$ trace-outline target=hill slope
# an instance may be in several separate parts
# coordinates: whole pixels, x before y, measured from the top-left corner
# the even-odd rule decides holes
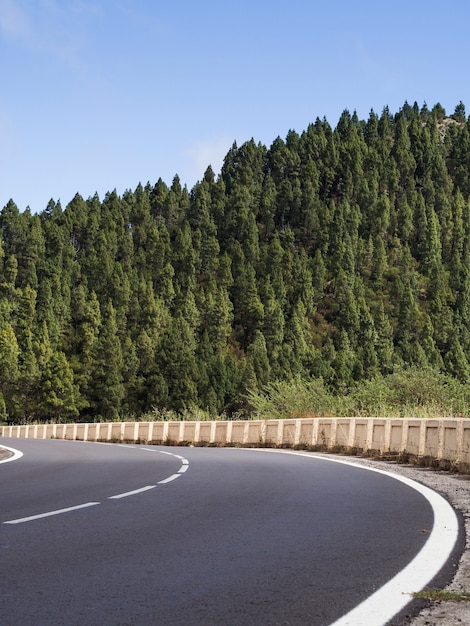
[[[0,213],[0,410],[7,421],[39,419],[113,419],[140,415],[154,407],[178,411],[197,406],[215,413],[245,410],[247,394],[277,380],[322,378],[328,388],[341,393],[355,384],[409,366],[434,368],[465,384],[470,378],[470,122],[461,103],[450,118],[438,104],[431,110],[405,104],[397,114],[372,112],[366,122],[345,111],[334,130],[327,121],[318,119],[299,135],[292,130],[284,140],[277,138],[269,148],[251,141],[228,151],[219,178],[208,168],[203,179],[189,192],[176,176],[170,187],[161,180],[118,196],[115,192],[85,200],[78,195],[64,208],[52,201],[41,215],[21,214],[12,200]]]

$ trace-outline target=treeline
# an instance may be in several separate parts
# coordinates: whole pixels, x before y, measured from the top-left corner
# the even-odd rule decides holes
[[[209,166],[202,180],[189,191],[176,176],[170,187],[161,180],[119,195],[115,192],[83,199],[79,194],[64,208],[52,200],[42,213],[20,212],[12,200],[0,212],[0,417],[7,421],[132,419],[152,410],[181,411],[198,407],[211,413],[237,416],[250,410],[249,399],[276,381],[321,379],[328,391],[343,395],[360,382],[388,376],[405,367],[429,367],[464,384],[470,380],[470,121],[461,102],[450,117],[439,104],[432,109],[406,104],[394,115],[386,107],[380,116],[372,111],[366,121],[344,110],[335,129],[319,118],[302,133],[289,132],[285,140],[277,138],[269,148],[252,141],[230,148],[218,178]]]

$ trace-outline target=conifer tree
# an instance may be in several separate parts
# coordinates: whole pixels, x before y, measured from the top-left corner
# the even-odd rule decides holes
[[[53,351],[41,369],[38,388],[37,415],[40,419],[47,420],[52,420],[55,422],[67,422],[74,421],[79,414],[77,403],[78,397],[78,389],[74,382],[73,372],[68,362],[64,353],[60,351]]]
[[[103,322],[99,330],[97,339],[93,346],[91,368],[91,375],[88,385],[89,389],[90,405],[95,408],[97,416],[109,421],[114,421],[119,418],[125,391],[123,383],[123,359],[121,342],[119,337],[115,311],[112,303],[108,302],[102,314]]]
[[[0,330],[0,392],[1,398],[0,415],[6,420],[10,416],[15,417],[19,409],[18,404],[21,390],[17,388],[20,373],[19,366],[19,358],[20,352],[13,327],[7,322]]]
[[[464,383],[468,382],[470,357],[470,125],[462,102],[449,117],[439,103],[432,108],[407,103],[394,115],[386,106],[379,116],[372,111],[366,121],[344,110],[335,128],[319,117],[300,134],[293,131],[266,147],[251,140],[230,148],[218,177],[210,166],[190,192],[176,175],[169,186],[160,179],[119,195],[116,191],[83,199],[78,193],[64,208],[52,199],[40,215],[19,211],[12,199],[0,212],[0,418],[15,422],[50,419],[118,419],[151,411],[153,407],[177,410],[197,406],[230,415],[249,410],[245,395],[279,379],[320,377],[332,392],[347,391],[360,382],[407,367],[435,367]]]
[[[195,405],[197,401],[197,388],[196,381],[197,371],[195,354],[196,348],[196,340],[193,329],[181,312],[177,312],[171,321],[163,337],[157,358],[160,370],[164,375],[168,391],[168,397],[162,399],[159,404],[168,408],[170,406],[176,410],[181,410]]]

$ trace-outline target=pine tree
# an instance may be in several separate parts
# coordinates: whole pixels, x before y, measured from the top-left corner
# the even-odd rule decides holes
[[[393,329],[389,318],[385,313],[383,300],[380,300],[374,316],[374,325],[377,333],[376,346],[376,352],[379,366],[382,374],[389,374],[393,368],[394,356]]]
[[[265,338],[262,332],[258,330],[255,334],[253,342],[250,345],[247,350],[248,358],[253,367],[257,382],[257,387],[261,388],[269,381],[270,375],[270,367]]]
[[[67,361],[65,354],[60,351],[54,351],[49,357],[41,370],[39,382],[37,409],[37,414],[40,419],[51,420],[55,422],[67,422],[74,421],[79,413],[77,404],[78,398],[78,389],[74,382],[73,372]]]
[[[166,402],[176,410],[181,410],[195,405],[197,401],[197,370],[195,354],[196,348],[196,341],[193,329],[182,313],[178,312],[172,319],[163,337],[157,358],[160,370],[163,374],[168,390],[168,397],[161,400],[159,405],[164,407]]]
[[[3,326],[0,330],[0,390],[2,407],[0,413],[3,419],[8,419],[10,414],[14,417],[18,411],[17,403],[19,402],[19,397],[20,389],[17,388],[20,373],[19,366],[19,360],[20,350],[18,345],[13,327],[8,323]]]
[[[92,373],[88,384],[90,405],[96,411],[96,415],[107,421],[115,421],[119,419],[124,396],[123,373],[123,359],[121,343],[118,333],[115,310],[111,302],[108,302],[102,314],[103,322],[96,341],[93,345],[91,368]]]

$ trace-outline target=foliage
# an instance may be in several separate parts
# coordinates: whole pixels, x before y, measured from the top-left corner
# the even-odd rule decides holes
[[[288,417],[307,414],[468,415],[470,370],[470,122],[461,101],[449,117],[439,103],[432,109],[406,104],[394,115],[387,108],[364,121],[344,110],[335,129],[325,120],[317,119],[300,134],[290,130],[285,140],[277,137],[269,148],[251,141],[229,149],[218,177],[210,167],[191,191],[176,176],[169,186],[160,179],[119,195],[115,192],[83,199],[78,193],[64,208],[52,200],[40,215],[20,211],[12,200],[0,212],[0,418],[11,423],[50,420],[119,420],[131,416],[164,417],[201,415]]]
[[[413,593],[413,597],[419,599],[430,600],[434,602],[470,602],[470,592],[465,590],[455,591],[443,589],[425,589],[425,590]]]
[[[356,383],[350,394],[350,398],[352,409],[351,415],[373,416],[422,417],[445,417],[470,416],[470,390],[468,386],[435,369],[426,366],[422,368],[414,366],[407,368],[401,367],[395,372],[386,376]]]
[[[432,368],[400,367],[396,372],[355,383],[350,390],[332,392],[327,389],[322,379],[314,379],[304,380],[298,376],[290,380],[271,381],[261,392],[251,392],[248,399],[254,415],[261,419],[283,419],[291,417],[348,416],[377,417],[445,417],[470,416],[470,390],[468,386]]]
[[[254,391],[249,392],[248,399],[253,415],[257,419],[281,419],[318,416],[334,411],[335,405],[335,399],[325,386],[321,378],[305,380],[297,376],[290,380],[279,380],[268,383],[262,392]]]
[[[208,412],[197,408],[185,408],[179,411],[177,411],[170,409],[163,409],[153,408],[152,410],[140,416],[138,421],[146,422],[163,421],[213,421],[216,417]]]

